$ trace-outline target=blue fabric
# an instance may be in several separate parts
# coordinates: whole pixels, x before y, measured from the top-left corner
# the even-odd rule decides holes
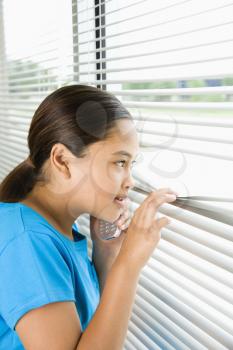
[[[0,202],[0,350],[20,350],[24,349],[15,329],[16,322],[28,311],[49,303],[59,301],[74,301],[81,323],[83,332],[91,319],[100,301],[100,294],[98,278],[92,261],[88,258],[87,245],[87,238],[79,232],[76,224],[72,225],[74,241],[58,231],[41,215],[27,205],[20,203],[6,203]]]

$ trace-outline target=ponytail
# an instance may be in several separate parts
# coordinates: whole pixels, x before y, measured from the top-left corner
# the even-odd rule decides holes
[[[17,202],[25,198],[28,193],[32,190],[36,182],[37,177],[36,170],[31,161],[29,157],[28,158],[15,167],[9,174],[5,177],[0,186],[0,202]]]

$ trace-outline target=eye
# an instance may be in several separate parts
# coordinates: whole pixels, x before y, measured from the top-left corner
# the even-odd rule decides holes
[[[116,164],[119,164],[120,163],[125,165],[126,161],[124,160],[119,160],[121,161],[117,161]],[[131,168],[135,165],[136,161],[133,161],[131,165]],[[123,167],[122,165],[121,167]]]
[[[124,160],[119,160],[121,161],[117,161],[116,164],[122,163],[125,164],[127,162]]]

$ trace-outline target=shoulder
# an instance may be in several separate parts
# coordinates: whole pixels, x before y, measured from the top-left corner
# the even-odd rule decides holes
[[[48,244],[50,248],[55,247],[60,249],[64,249],[66,248],[64,243],[56,233],[54,229],[48,223],[43,217],[30,208],[22,205],[18,202],[14,203],[6,203],[0,202],[0,253],[13,241],[17,242],[19,239],[21,247],[27,242],[40,240],[40,241]]]
[[[19,206],[17,204],[19,203],[6,203],[0,202],[0,233],[1,231],[0,238],[0,252],[8,243],[9,242],[13,240],[19,236],[23,233],[25,229],[20,210]]]

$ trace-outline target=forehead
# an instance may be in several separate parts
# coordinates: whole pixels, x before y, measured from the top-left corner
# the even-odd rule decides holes
[[[128,120],[120,120],[114,128],[106,139],[96,143],[91,146],[93,146],[92,151],[100,152],[109,156],[115,156],[112,154],[118,152],[122,152],[115,155],[116,156],[123,155],[127,155],[127,153],[134,157],[139,153],[139,145],[137,132],[135,127],[132,121]]]

